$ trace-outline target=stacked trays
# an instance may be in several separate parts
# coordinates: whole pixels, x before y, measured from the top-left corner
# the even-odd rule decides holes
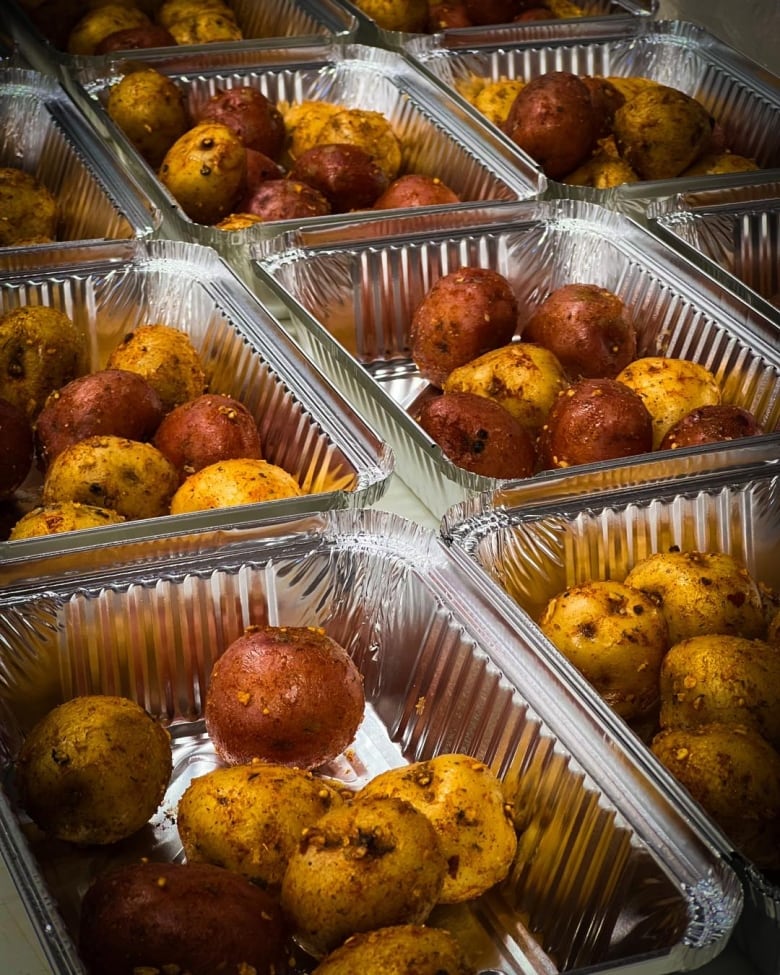
[[[270,522],[236,531],[227,544],[221,531],[146,547],[133,543],[118,548],[110,568],[97,570],[83,553],[64,557],[36,580],[20,579],[0,596],[0,740],[7,789],[0,799],[0,844],[56,975],[83,973],[72,939],[82,890],[96,871],[132,854],[165,861],[182,857],[174,811],[187,782],[218,764],[202,720],[203,686],[215,657],[250,624],[321,626],[348,649],[365,678],[366,714],[351,750],[323,770],[354,788],[387,768],[455,751],[484,761],[504,779],[521,827],[519,858],[506,883],[474,901],[448,908],[431,919],[457,933],[481,974],[550,975],[558,971],[644,972],[652,975],[696,968],[718,954],[735,925],[743,899],[736,874],[668,792],[654,783],[626,741],[604,734],[603,718],[546,662],[538,636],[508,598],[489,590],[469,557],[447,549],[436,535],[387,513],[344,510]],[[116,850],[72,849],[38,840],[14,802],[13,770],[8,760],[32,722],[58,701],[94,691],[129,695],[170,726],[175,768],[168,793],[150,827]]]

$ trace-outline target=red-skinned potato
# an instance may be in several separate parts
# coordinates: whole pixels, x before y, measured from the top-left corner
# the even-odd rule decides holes
[[[596,118],[596,130],[599,138],[604,138],[611,133],[614,116],[616,111],[625,101],[625,96],[606,78],[598,76],[586,75],[580,78],[589,91]]]
[[[387,175],[368,152],[359,146],[345,143],[341,144],[331,143],[314,146],[297,157],[288,174],[290,179],[302,182],[316,189],[328,200],[333,212],[342,213],[354,210],[370,208],[381,194],[386,190],[390,182]]]
[[[404,208],[448,204],[461,202],[458,195],[438,178],[420,174],[404,174],[393,181],[381,195],[374,201],[373,208],[378,209]]]
[[[269,180],[280,179],[284,177],[285,173],[281,165],[263,153],[253,149],[246,149],[247,174],[246,178],[247,196],[251,196],[262,182]]]
[[[412,357],[422,376],[440,388],[451,371],[485,352],[508,343],[514,335],[517,325],[517,300],[507,279],[492,269],[464,266],[439,278],[425,296],[414,312],[410,329],[410,340]]]
[[[160,25],[150,24],[117,30],[103,38],[97,45],[94,54],[99,55],[109,54],[117,51],[143,49],[173,46],[177,43],[169,31]]]
[[[23,483],[33,463],[33,430],[27,414],[19,406],[0,397],[0,498],[9,496]]]
[[[559,180],[580,165],[588,156],[595,146],[598,135],[599,121],[593,106],[590,91],[578,76],[566,71],[552,71],[539,76],[528,82],[517,95],[503,129],[511,139],[540,165],[547,176]]]
[[[716,443],[746,437],[761,435],[764,431],[753,414],[742,408],[729,404],[718,404],[699,407],[686,414],[672,426],[661,441],[659,449],[663,450],[709,443]]]
[[[195,114],[195,121],[200,122],[209,121],[226,125],[238,136],[246,148],[254,149],[275,160],[281,155],[286,133],[283,119],[279,109],[259,89],[246,85],[216,92]]]
[[[307,218],[331,214],[331,208],[326,198],[316,189],[298,180],[283,178],[266,180],[260,183],[251,195],[247,196],[237,208],[238,211],[258,216],[265,222],[279,220]]]
[[[542,345],[554,353],[571,377],[613,378],[636,356],[637,344],[636,330],[632,317],[619,296],[597,285],[580,283],[571,283],[554,290],[537,309],[523,331],[523,339]]]

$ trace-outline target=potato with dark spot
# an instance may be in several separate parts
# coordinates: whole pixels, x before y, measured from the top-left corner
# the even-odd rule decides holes
[[[0,498],[9,497],[24,482],[32,466],[34,455],[33,429],[29,418],[24,410],[18,405],[0,397]]]
[[[398,176],[373,203],[373,208],[377,210],[451,204],[461,202],[460,197],[437,177],[411,173]]]
[[[171,78],[152,68],[140,67],[123,75],[121,80],[111,86],[106,104],[107,113],[151,167],[156,170],[170,148],[188,129],[190,122],[182,91]]]
[[[247,149],[252,149],[263,154],[273,160],[277,160],[283,148],[286,133],[281,111],[259,89],[248,85],[239,85],[232,88],[218,91],[193,113],[196,123],[208,122],[226,125],[237,135]]]
[[[12,526],[9,536],[11,541],[40,536],[53,535],[73,531],[77,531],[124,522],[125,518],[114,510],[93,505],[69,501],[59,501],[38,506],[27,512]]]
[[[340,213],[369,208],[387,188],[390,182],[388,177],[370,154],[359,146],[346,144],[321,144],[313,147],[296,158],[288,174],[289,179],[305,183],[319,191],[328,201],[333,212]]]
[[[717,443],[763,434],[763,429],[751,412],[732,404],[717,404],[698,407],[686,414],[669,429],[660,442],[659,449],[664,450],[710,443]]]
[[[344,943],[326,956],[314,970],[313,975],[378,975],[409,975],[412,971],[416,975],[473,975],[474,969],[467,964],[462,947],[453,935],[441,928],[409,924],[384,927],[349,937]]]
[[[261,218],[263,222],[294,219],[305,219],[330,214],[332,210],[328,200],[315,188],[299,180],[284,178],[265,180],[240,201],[238,208],[240,212],[252,214]]]

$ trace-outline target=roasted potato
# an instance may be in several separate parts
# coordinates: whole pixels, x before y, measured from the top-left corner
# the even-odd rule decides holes
[[[156,10],[155,18],[158,23],[167,28],[178,21],[185,20],[202,13],[209,12],[217,13],[227,17],[235,17],[232,8],[225,0],[163,0]]]
[[[327,116],[318,132],[317,144],[341,144],[345,143],[357,145],[369,154],[390,180],[394,179],[399,175],[402,164],[402,146],[389,121],[383,114],[377,111],[355,108],[345,108]]]
[[[205,10],[190,17],[185,17],[174,21],[168,28],[177,45],[194,45],[212,43],[239,41],[243,39],[243,32],[232,14],[228,16],[221,11],[211,10]]]
[[[177,43],[170,32],[158,25],[151,23],[147,25],[120,29],[104,37],[95,47],[94,54],[100,56],[120,51],[173,46]]]
[[[663,450],[708,443],[717,443],[745,437],[757,436],[763,434],[763,429],[751,412],[731,404],[718,404],[699,407],[687,413],[672,426],[663,437],[659,446]]]
[[[552,598],[545,606],[538,625],[554,645],[589,681],[609,705],[629,723],[655,722],[659,704],[659,678],[662,660],[669,647],[669,632],[665,617],[649,596],[616,580],[594,580],[569,587]]]
[[[321,957],[341,944],[351,935],[391,925],[425,922],[439,899],[447,870],[447,862],[438,842],[438,834],[428,817],[410,803],[397,798],[372,796],[332,809],[306,830],[297,848],[291,855],[282,881],[281,902],[284,913],[290,919],[296,939],[316,957]]]
[[[286,105],[280,105],[287,132],[287,153],[293,160],[320,142],[320,133],[325,123],[329,118],[342,110],[343,106],[322,100],[313,99]]]
[[[281,467],[263,459],[247,458],[233,458],[210,464],[188,476],[176,491],[171,500],[171,514],[178,514],[300,496],[304,493],[295,478]]]
[[[348,144],[323,144],[312,147],[297,157],[288,174],[289,179],[305,183],[319,191],[328,201],[333,212],[337,213],[369,208],[388,187],[390,182],[388,176],[367,151],[359,146]]]
[[[37,825],[48,835],[76,844],[105,845],[127,838],[145,825],[161,803],[172,772],[172,757],[168,732],[139,705],[126,698],[108,695],[87,695],[73,698],[57,706],[35,724],[23,743],[15,765],[15,780],[23,807]]]
[[[587,186],[599,189],[605,189],[639,181],[639,177],[627,161],[605,149],[599,148],[592,156],[570,173],[562,178],[562,182],[569,185]]]
[[[455,937],[444,929],[410,924],[385,927],[349,937],[345,943],[326,956],[314,970],[313,975],[380,975],[453,975],[473,975],[473,969],[466,962],[463,950]]]
[[[504,794],[502,783],[486,764],[467,755],[454,753],[439,755],[429,760],[389,770],[374,777],[357,795],[356,804],[380,797],[391,797],[407,801],[426,816],[433,825],[448,866],[439,901],[443,903],[459,903],[479,896],[507,876],[518,845],[510,807]]]
[[[281,178],[264,180],[249,194],[239,202],[239,211],[260,217],[263,222],[294,219],[306,219],[331,213],[331,207],[328,201],[319,190],[299,180]]]
[[[600,76],[588,75],[581,75],[581,79],[589,91],[596,118],[597,137],[601,139],[611,135],[615,111],[625,102],[625,95],[608,79]]]
[[[635,564],[624,580],[627,585],[645,592],[661,609],[667,619],[671,644],[695,636],[716,633],[761,638],[764,634],[765,622],[760,588],[742,563],[727,552],[672,551],[652,553]]]
[[[225,125],[235,133],[247,149],[252,149],[276,161],[283,149],[286,135],[285,125],[280,110],[259,89],[248,85],[239,85],[232,88],[218,91],[194,112],[194,120],[198,123],[208,122]]]
[[[34,456],[34,446],[33,429],[29,418],[24,410],[18,405],[0,397],[0,498],[9,497],[23,483],[32,467]]]
[[[721,390],[717,379],[706,367],[690,360],[660,356],[648,356],[633,360],[618,373],[617,380],[634,391],[641,398],[652,418],[653,436],[653,449],[658,449],[664,437],[671,427],[693,409],[706,405],[718,405],[721,401]]]
[[[526,84],[523,79],[515,78],[510,79],[506,78],[487,83],[474,97],[473,104],[488,120],[500,128],[504,126],[509,116],[511,108],[518,94]]]
[[[61,501],[38,506],[27,512],[12,526],[8,540],[17,540],[91,528],[123,522],[125,518],[116,511],[94,505],[68,501]]]
[[[356,5],[362,12],[375,21],[378,26],[384,30],[408,32],[424,32],[427,26],[428,16],[428,0],[356,0]]]
[[[453,369],[511,341],[517,327],[518,303],[509,281],[493,269],[464,266],[439,278],[428,291],[414,311],[410,326],[411,356],[423,377],[440,389]]]
[[[35,176],[19,167],[0,167],[0,246],[23,246],[33,243],[46,243],[57,240],[60,206],[54,194]]]
[[[460,197],[439,179],[421,174],[408,173],[397,177],[373,203],[373,208],[378,210],[396,208],[404,208],[450,204],[461,202]]]
[[[107,113],[151,167],[156,170],[160,165],[169,149],[190,128],[190,121],[184,98],[184,93],[171,78],[152,68],[141,67],[129,72],[110,88],[106,104]]]
[[[112,509],[128,520],[157,517],[168,514],[170,502],[179,484],[179,474],[175,467],[152,445],[113,435],[95,435],[75,442],[58,454],[49,465],[44,478],[42,498],[45,505],[66,501]]]
[[[107,3],[87,11],[70,32],[67,45],[68,53],[72,55],[93,55],[98,44],[106,37],[118,30],[148,26],[150,21],[146,14],[136,6],[122,3]]]

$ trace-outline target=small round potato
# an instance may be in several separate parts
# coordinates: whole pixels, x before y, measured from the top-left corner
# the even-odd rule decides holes
[[[168,514],[170,501],[179,484],[178,470],[153,445],[111,435],[95,435],[76,442],[65,449],[50,464],[45,475],[42,495],[44,504],[71,501],[114,510],[128,520],[158,517]]]
[[[57,200],[53,193],[33,175],[18,167],[0,167],[0,246],[22,246],[32,243],[46,243],[57,239],[60,208]]]
[[[105,37],[122,29],[148,26],[150,21],[146,14],[136,6],[119,3],[107,3],[87,11],[71,31],[68,38],[68,53],[72,55],[93,55],[97,46]]]
[[[321,130],[328,119],[342,110],[343,106],[322,100],[306,100],[286,106],[279,105],[284,120],[288,139],[287,152],[293,160],[319,143]]]
[[[177,21],[189,18],[197,14],[209,11],[222,14],[227,17],[234,16],[230,4],[224,0],[164,0],[159,5],[155,15],[158,23],[167,28]]]
[[[690,360],[659,356],[650,356],[636,359],[628,364],[617,374],[617,380],[637,393],[644,403],[652,418],[653,436],[653,449],[659,449],[661,441],[671,427],[687,413],[696,408],[706,405],[715,405],[721,403],[721,390],[717,379],[706,367]]]
[[[173,144],[187,131],[190,123],[184,100],[184,93],[171,78],[152,68],[140,67],[123,76],[109,91],[106,108],[108,114],[150,166],[156,170]]]
[[[718,443],[740,438],[761,435],[763,430],[753,414],[746,410],[732,404],[718,404],[701,406],[687,413],[669,429],[659,445],[660,449],[678,449],[686,446],[710,443]]]
[[[16,765],[16,779],[23,807],[38,826],[51,836],[77,844],[111,844],[130,836],[144,826],[162,802],[172,771],[172,756],[168,732],[139,705],[126,698],[107,695],[87,695],[71,699],[59,705],[37,722],[23,743]]]
[[[176,514],[235,506],[301,496],[305,493],[293,476],[279,466],[262,459],[248,458],[232,458],[210,464],[187,477],[171,499],[171,513]]]
[[[219,11],[207,10],[196,13],[192,16],[179,19],[173,22],[168,29],[177,45],[195,45],[213,43],[238,41],[243,39],[243,32],[232,14],[228,16]]]
[[[472,975],[473,970],[466,962],[463,950],[455,937],[444,929],[408,924],[385,927],[349,937],[344,944],[332,951],[314,970],[313,975],[409,975]]]
[[[473,104],[491,122],[499,127],[503,128],[515,99],[526,83],[521,79],[503,79],[486,84],[474,97]]]
[[[313,147],[297,157],[288,174],[288,178],[305,183],[319,191],[328,201],[333,212],[343,213],[372,207],[378,197],[387,189],[390,181],[386,174],[369,153],[359,146],[350,144],[330,144],[324,143]]]
[[[20,518],[13,526],[8,540],[15,540],[87,529],[112,524],[121,523],[127,519],[114,510],[93,505],[67,501],[61,501],[35,507]]]
[[[205,102],[195,114],[195,122],[209,122],[227,125],[240,139],[246,148],[255,150],[276,161],[283,149],[286,132],[281,112],[259,89],[248,85],[238,85],[232,88],[218,91]]]
[[[331,214],[331,207],[326,197],[316,188],[299,180],[288,178],[266,179],[261,182],[238,203],[239,211],[260,217],[263,222],[296,219],[306,219]]]
[[[447,870],[447,863],[431,820],[410,803],[397,798],[372,796],[360,799],[331,810],[305,831],[300,843],[290,858],[282,883],[281,904],[300,943],[316,957],[322,957],[352,935],[391,925],[425,922],[439,899]]]
[[[392,797],[406,801],[426,816],[433,825],[448,867],[439,901],[446,904],[457,903],[477,897],[504,879],[508,873],[517,848],[517,839],[511,810],[500,780],[487,765],[465,754],[441,754],[432,759],[393,769],[374,777],[358,794],[356,803],[379,797]]]
[[[693,636],[717,633],[761,638],[764,634],[765,624],[760,588],[742,563],[726,552],[669,551],[654,553],[637,562],[625,578],[625,584],[646,593],[661,609],[667,620],[671,645]]]
[[[390,180],[395,179],[400,173],[402,162],[402,149],[401,144],[390,123],[384,115],[377,111],[354,108],[346,108],[328,116],[319,131],[317,139],[318,144],[341,144],[346,143],[356,145],[368,152]]]
[[[398,176],[372,204],[376,210],[452,204],[461,202],[460,197],[448,186],[436,177],[411,173]]]
[[[659,679],[661,664],[670,643],[666,619],[650,597],[615,580],[594,580],[569,587],[548,602],[539,620],[539,626],[555,646],[589,681],[609,705],[629,723],[642,722],[655,717],[659,702]]]

